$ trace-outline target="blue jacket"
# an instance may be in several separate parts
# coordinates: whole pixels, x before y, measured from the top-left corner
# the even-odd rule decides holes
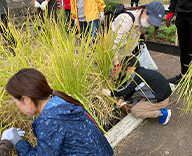
[[[97,156],[113,156],[113,151],[110,145],[100,129],[98,127],[95,122],[87,112],[84,108],[71,103],[69,103],[62,99],[54,95],[47,103],[43,109],[42,113],[38,117],[35,121],[34,119],[32,126],[34,134],[37,138],[37,147],[32,147],[28,141],[24,140],[20,140],[16,145],[17,154],[20,156],[59,156],[57,155],[65,156],[63,155],[72,156],[82,156],[86,155]]]

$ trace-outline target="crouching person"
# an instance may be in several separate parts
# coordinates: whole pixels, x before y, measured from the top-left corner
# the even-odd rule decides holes
[[[168,122],[171,116],[171,110],[165,109],[165,107],[169,105],[169,96],[170,96],[172,92],[168,82],[163,75],[162,76],[159,72],[152,70],[146,69],[140,66],[140,64],[136,57],[132,56],[126,56],[121,62],[121,66],[123,71],[125,71],[127,75],[132,77],[132,79],[126,86],[126,87],[119,90],[115,90],[111,91],[107,89],[102,89],[102,93],[109,96],[121,97],[122,96],[127,99],[131,97],[136,92],[143,98],[135,105],[133,107],[127,104],[126,103],[125,107],[130,110],[133,116],[140,118],[153,118],[160,117],[159,122],[164,125]]]
[[[11,96],[13,100],[22,112],[28,115],[33,115],[38,112],[41,114],[33,122],[32,126],[34,134],[37,139],[37,143],[36,147],[32,147],[30,143],[20,137],[14,142],[14,146],[17,150],[17,154],[21,156],[30,156],[34,155],[43,156],[54,156],[75,155],[82,156],[86,155],[97,156],[112,156],[113,152],[112,148],[94,120],[81,103],[77,100],[60,91],[51,89],[44,75],[39,71],[35,69],[31,68],[26,68],[17,72],[8,82],[6,86],[6,90]]]

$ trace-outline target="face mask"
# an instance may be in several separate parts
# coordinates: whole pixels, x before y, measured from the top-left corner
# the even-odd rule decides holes
[[[144,19],[141,19],[141,24],[143,27],[147,27],[146,28],[151,26],[151,24],[146,21],[145,16]],[[145,15],[146,17],[146,14]]]

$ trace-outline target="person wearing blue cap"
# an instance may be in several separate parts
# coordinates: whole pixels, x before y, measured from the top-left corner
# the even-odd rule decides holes
[[[177,85],[184,76],[188,70],[189,65],[192,59],[192,1],[186,0],[171,0],[169,8],[169,13],[166,18],[166,24],[168,28],[170,25],[171,20],[175,12],[175,9],[177,12],[176,21],[175,23],[177,28],[180,51],[181,51],[180,57],[181,69],[181,73],[178,75],[172,78],[168,79],[169,82]]]
[[[157,31],[157,27],[161,27],[161,22],[163,17],[165,13],[165,9],[161,2],[157,1],[153,1],[147,5],[140,6],[136,8],[128,8],[124,10],[132,14],[132,17],[131,15],[126,13],[122,13],[116,17],[112,23],[112,30],[113,36],[117,36],[114,40],[113,50],[117,52],[116,53],[114,59],[113,58],[114,63],[114,67],[112,77],[115,77],[116,73],[117,70],[118,72],[120,68],[119,59],[122,60],[119,56],[119,51],[121,50],[117,49],[117,48],[120,42],[121,43],[123,44],[129,41],[130,40],[133,42],[129,42],[129,46],[127,47],[131,47],[126,52],[126,54],[131,54],[133,49],[134,49],[137,44],[136,42],[141,32],[141,28],[144,27],[146,28],[151,26],[151,25],[155,26]],[[135,25],[134,29],[132,33],[130,33],[134,25],[135,23]]]

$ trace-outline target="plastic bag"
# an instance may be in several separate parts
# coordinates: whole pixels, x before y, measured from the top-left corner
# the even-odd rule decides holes
[[[141,66],[147,69],[157,70],[158,68],[155,63],[151,57],[147,48],[146,44],[142,44],[144,45],[140,45],[140,51],[141,49],[140,55],[137,56],[138,59],[140,63],[140,67]]]

